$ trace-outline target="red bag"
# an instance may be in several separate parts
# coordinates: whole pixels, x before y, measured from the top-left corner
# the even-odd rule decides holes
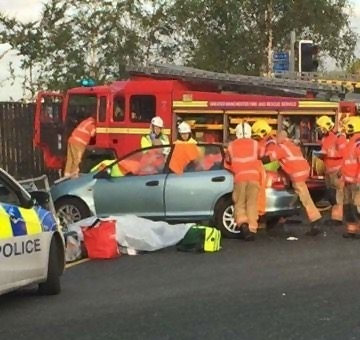
[[[84,244],[90,259],[107,259],[114,258],[120,256],[118,244],[116,238],[116,221],[112,220],[104,221],[97,220],[92,226],[88,227],[82,227],[83,234],[84,238]]]

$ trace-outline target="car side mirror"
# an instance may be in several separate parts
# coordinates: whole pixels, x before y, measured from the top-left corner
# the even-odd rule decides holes
[[[36,205],[45,206],[49,203],[50,199],[50,195],[47,192],[43,191],[32,191],[34,192],[30,192],[30,194],[35,204]]]

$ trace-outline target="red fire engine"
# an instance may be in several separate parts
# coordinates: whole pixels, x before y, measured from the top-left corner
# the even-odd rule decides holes
[[[34,145],[42,150],[47,169],[62,169],[65,161],[67,139],[76,125],[95,111],[97,115],[96,135],[88,148],[82,170],[86,171],[92,166],[102,160],[121,156],[140,147],[140,138],[149,132],[150,121],[156,115],[162,118],[165,126],[164,133],[170,136],[172,140],[176,139],[178,122],[184,120],[191,123],[196,139],[207,142],[228,142],[232,137],[236,124],[243,120],[251,122],[259,118],[266,118],[275,130],[285,122],[301,128],[303,145],[308,146],[317,145],[317,138],[314,127],[316,117],[324,114],[333,116],[338,120],[341,107],[338,103],[304,98],[306,91],[314,93],[330,92],[335,93],[340,90],[335,86],[315,84],[311,82],[286,80],[213,73],[190,68],[161,65],[145,67],[130,68],[130,80],[116,81],[109,85],[72,88],[64,94],[42,92],[38,95],[35,122]],[[343,103],[344,110],[350,110]]]

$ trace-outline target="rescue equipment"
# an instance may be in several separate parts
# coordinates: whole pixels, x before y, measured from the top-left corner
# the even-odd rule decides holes
[[[183,239],[177,245],[177,250],[185,252],[196,252],[200,253],[207,252],[218,252],[221,248],[221,232],[215,228],[210,227],[206,226],[192,226],[188,231]]]
[[[92,225],[87,227],[83,227],[82,230],[84,238],[84,243],[87,253],[88,257],[91,259],[107,259],[114,258],[120,256],[120,252],[116,238],[116,221],[112,220],[108,220],[102,221],[97,219]]]

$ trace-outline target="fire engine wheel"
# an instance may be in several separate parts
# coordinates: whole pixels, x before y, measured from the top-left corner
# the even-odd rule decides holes
[[[240,238],[240,231],[236,227],[234,216],[234,207],[231,198],[228,198],[218,202],[218,205],[216,211],[216,217],[215,215],[217,229],[219,229],[224,237],[232,239]]]
[[[77,198],[71,197],[67,198],[63,198],[55,202],[55,208],[58,217],[62,226],[66,226],[72,223],[77,222],[90,216],[90,210],[84,202]]]

